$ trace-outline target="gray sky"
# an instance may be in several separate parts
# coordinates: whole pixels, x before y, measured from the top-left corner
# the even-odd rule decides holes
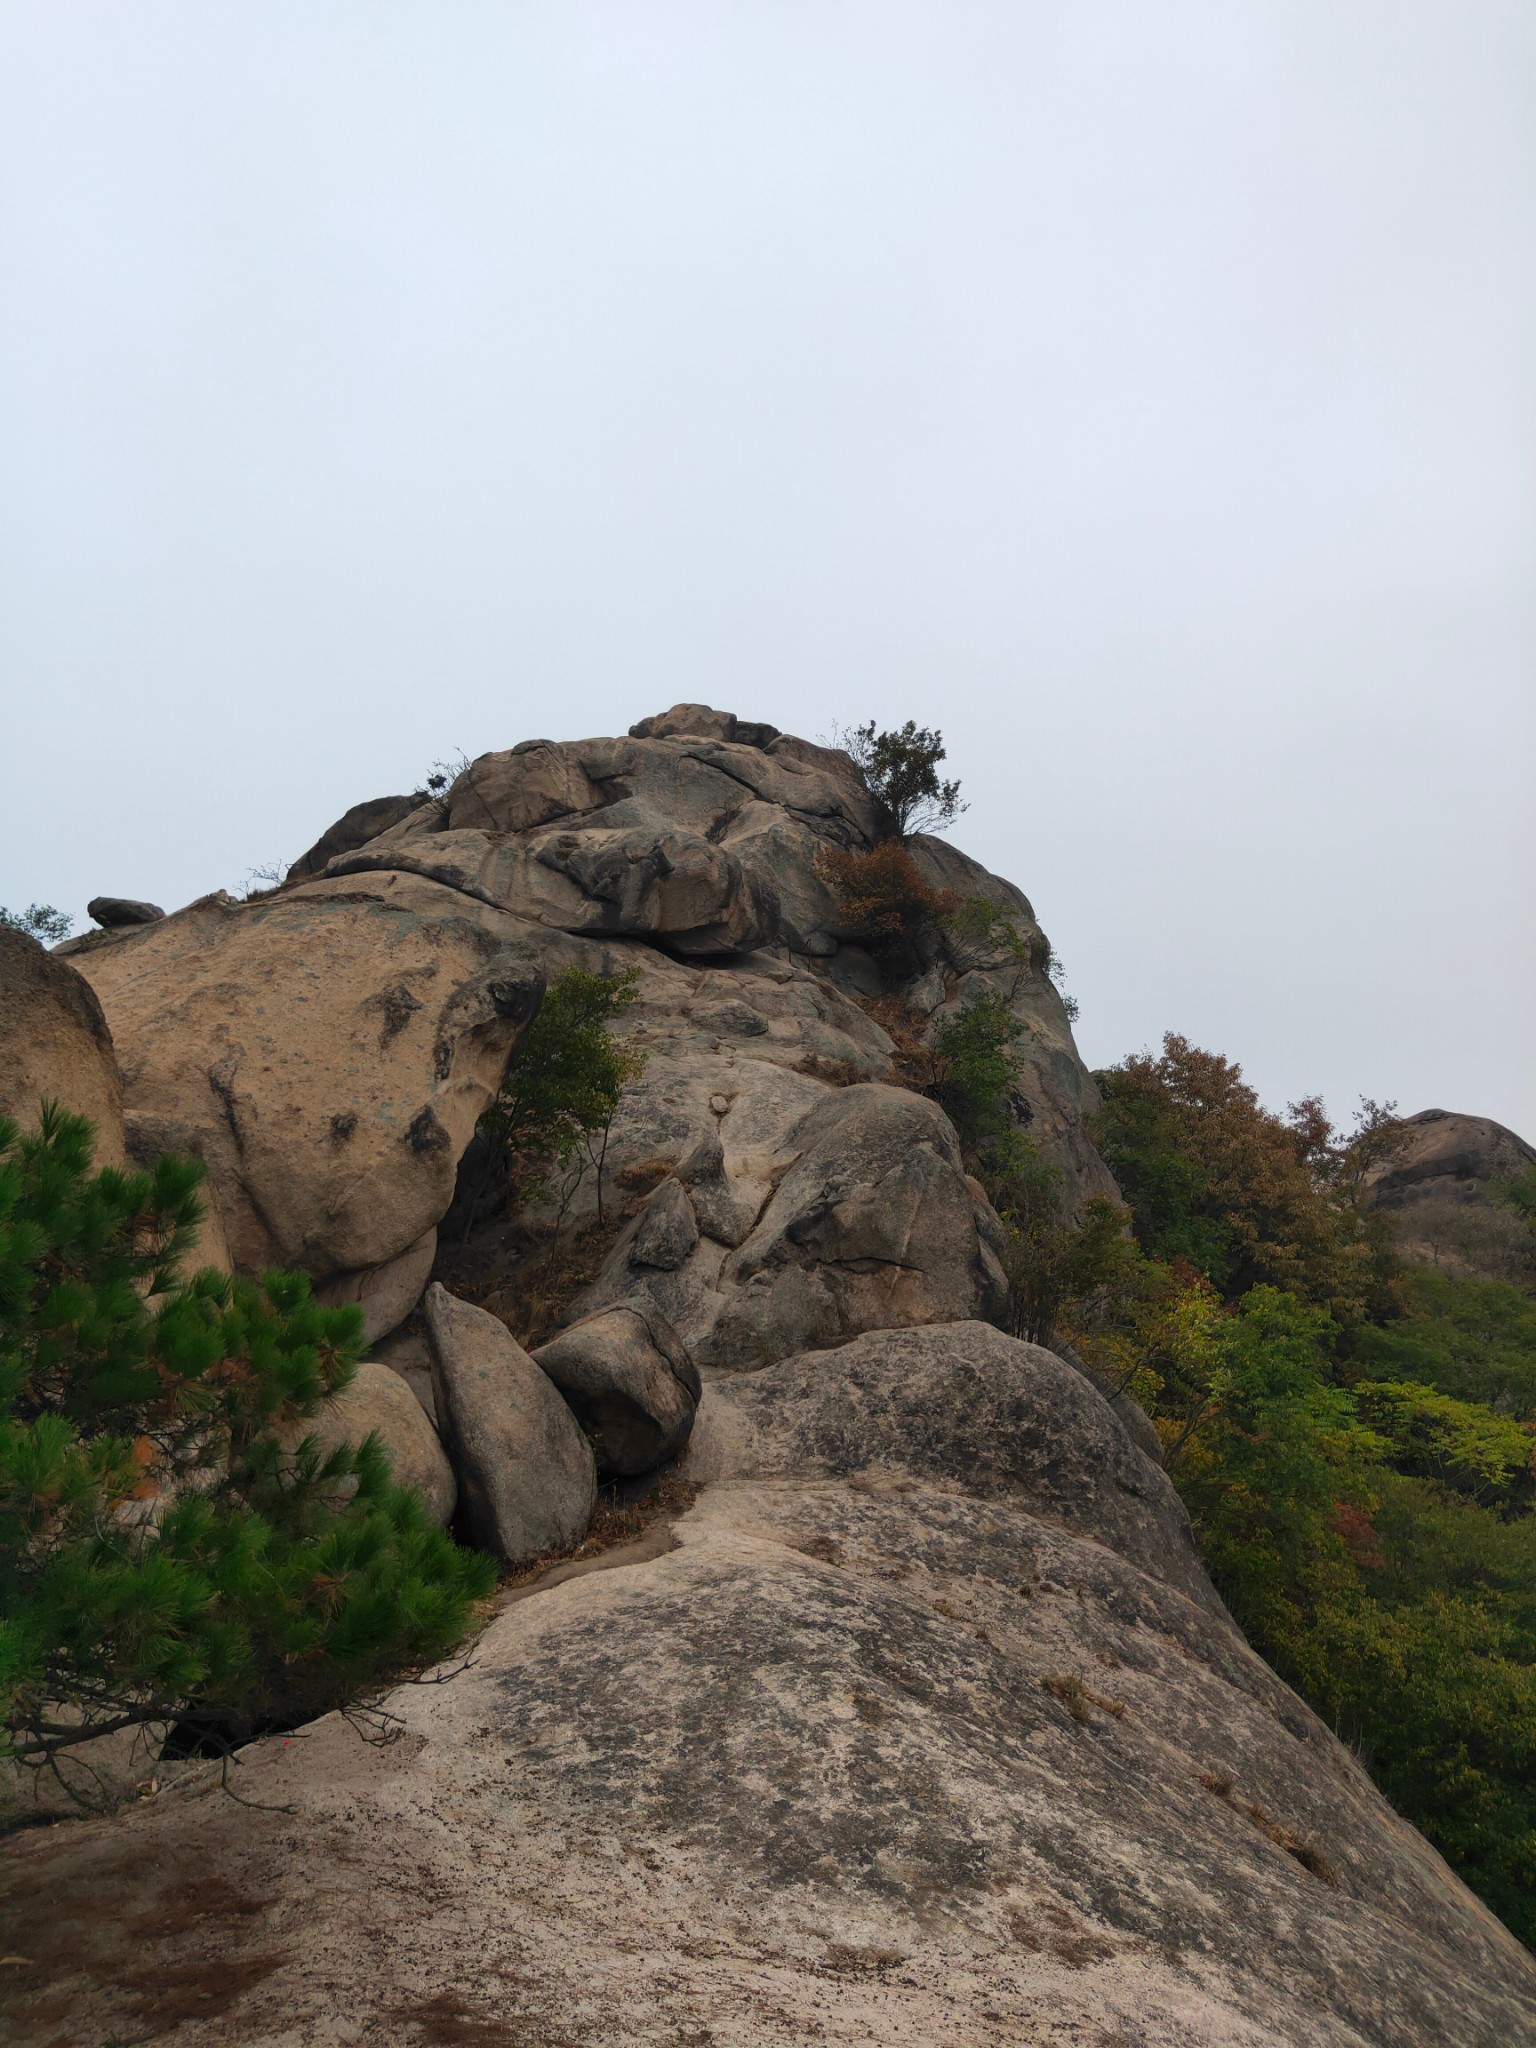
[[[350,802],[413,785],[439,755],[621,730],[678,699],[702,699],[813,737],[865,717],[939,724],[972,806],[956,841],[1025,888],[1067,964],[1085,1056],[1102,1064],[1177,1029],[1238,1059],[1273,1104],[1317,1088],[1342,1115],[1361,1093],[1494,1115],[1536,1138],[1536,805],[1536,16],[1527,0],[756,0],[510,0],[0,1],[0,903],[142,894],[171,906],[299,852]]]

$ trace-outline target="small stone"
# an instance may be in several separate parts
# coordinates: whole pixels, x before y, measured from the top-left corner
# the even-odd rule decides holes
[[[709,1103],[711,1112],[717,1116],[724,1116],[729,1110],[731,1105],[730,1098],[723,1094],[712,1094]]]

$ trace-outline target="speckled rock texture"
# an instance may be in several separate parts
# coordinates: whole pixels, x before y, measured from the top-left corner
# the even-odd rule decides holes
[[[1355,1761],[1248,1649],[1199,1578],[1166,1478],[1132,1449],[1096,1393],[1045,1353],[965,1329],[883,1336],[706,1387],[700,1434],[735,1446],[659,1555],[654,1542],[515,1597],[450,1682],[394,1693],[400,1739],[374,1748],[336,1716],[243,1753],[237,1807],[210,1780],[180,1783],[118,1819],[17,1837],[0,1856],[8,1944],[29,1961],[0,1977],[4,2033],[18,2047],[151,2039],[194,2048],[465,2042],[535,2048],[633,2048],[633,2044],[875,2048],[1506,2048],[1536,2038],[1536,1966],[1375,1793]],[[856,1391],[846,1430],[835,1416],[839,1372]],[[978,1445],[1018,1424],[1025,1449]],[[971,1414],[983,1379],[1001,1386]]]
[[[442,1427],[459,1481],[462,1529],[472,1543],[512,1564],[577,1541],[585,1534],[596,1499],[594,1452],[551,1379],[526,1355],[501,1322],[481,1309],[457,1300],[436,1282],[425,1293],[424,1314],[443,1398]],[[386,1374],[420,1415],[416,1400],[395,1374]]]
[[[235,1263],[250,1272],[275,1262],[305,1267],[320,1281],[394,1261],[434,1228],[452,1199],[457,1163],[544,988],[539,965],[502,935],[458,914],[455,898],[411,905],[313,884],[243,904],[213,899],[70,956],[99,997],[113,1031],[128,1110],[152,1118],[164,1144],[203,1156]]]
[[[599,1312],[581,1320],[532,1353],[535,1362],[558,1389],[592,1440],[601,1478],[629,1478],[648,1473],[677,1455],[689,1441],[701,1388],[698,1371],[681,1340],[653,1304],[641,1300]]]

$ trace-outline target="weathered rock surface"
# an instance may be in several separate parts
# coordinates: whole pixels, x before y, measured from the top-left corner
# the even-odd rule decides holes
[[[1401,1211],[1424,1199],[1448,1199],[1463,1203],[1487,1201],[1489,1184],[1499,1178],[1514,1178],[1536,1164],[1536,1147],[1491,1119],[1430,1108],[1402,1120],[1400,1141],[1366,1178],[1373,1200],[1381,1207]]]
[[[325,1283],[317,1292],[328,1307],[355,1303],[363,1309],[365,1341],[372,1345],[390,1334],[408,1317],[419,1302],[432,1271],[437,1245],[437,1232],[435,1226],[397,1256],[376,1266],[354,1270]]]
[[[8,2037],[20,2047],[160,2035],[189,2048],[457,2039],[563,2048],[701,2043],[992,2048],[1506,2048],[1536,2037],[1536,1965],[1376,1795],[1357,1763],[1247,1648],[1198,1578],[1166,1479],[1124,1444],[1097,1395],[1057,1360],[988,1332],[928,1330],[786,1363],[782,1427],[761,1376],[706,1387],[700,1433],[733,1435],[734,1465],[673,1528],[676,1549],[531,1591],[504,1611],[451,1682],[395,1693],[402,1740],[369,1748],[337,1717],[244,1752],[237,1784],[258,1812],[184,1785],[118,1821],[23,1836],[0,1859],[17,1967],[0,1980]],[[1054,1439],[1019,1457],[978,1440],[987,1417],[1006,1425],[1009,1407]],[[864,1448],[839,1437],[838,1373],[852,1376]],[[122,1918],[124,1870],[134,1873],[135,1917]],[[1063,1516],[1053,1489],[1076,1482]]]
[[[652,1303],[644,1302],[603,1311],[581,1320],[530,1354],[564,1397],[588,1434],[595,1438],[599,1475],[632,1478],[678,1455],[689,1438],[701,1390],[699,1374],[678,1336]]]
[[[1408,1257],[1500,1278],[1536,1279],[1529,1233],[1516,1215],[1495,1200],[1495,1183],[1519,1177],[1536,1163],[1536,1147],[1491,1119],[1433,1109],[1404,1118],[1394,1146],[1367,1177],[1367,1195],[1396,1220],[1400,1248]]]
[[[940,1485],[958,1483],[979,1499],[1007,1498],[1124,1553],[1201,1605],[1223,1611],[1195,1554],[1187,1515],[1163,1470],[1135,1446],[1109,1407],[1069,1364],[1043,1348],[1012,1339],[982,1321],[950,1321],[936,1328],[879,1330],[833,1350],[808,1353],[716,1385],[705,1426],[691,1448],[685,1472],[697,1484],[741,1477],[848,1477],[875,1469],[902,1472]]]
[[[811,1345],[835,1344],[864,1330],[985,1316],[999,1306],[1006,1288],[995,1250],[998,1222],[964,1171],[953,1129],[937,1105],[906,1090],[877,1085],[832,1088],[797,1076],[771,1080],[744,1062],[734,1070],[750,1083],[745,1093],[708,1112],[716,1128],[682,1127],[692,1146],[616,1244],[598,1277],[567,1313],[573,1319],[623,1301],[650,1301],[668,1318],[704,1374],[749,1370]]]
[[[304,879],[320,873],[330,860],[365,844],[401,821],[419,807],[414,796],[397,795],[368,800],[351,807],[288,870],[288,879]]]
[[[71,1112],[89,1117],[96,1128],[95,1159],[100,1166],[126,1164],[122,1092],[111,1035],[101,1004],[87,980],[25,933],[0,926],[0,1114],[12,1118],[24,1131],[35,1129],[41,1100],[51,1097]]]
[[[356,1445],[375,1432],[390,1455],[394,1478],[400,1485],[418,1488],[434,1521],[442,1527],[452,1519],[457,1501],[456,1478],[436,1433],[416,1397],[403,1378],[383,1364],[365,1360],[346,1389],[289,1431],[291,1443],[313,1437],[324,1455],[341,1444]]]
[[[102,896],[91,900],[87,906],[87,914],[100,926],[107,929],[153,923],[166,915],[160,906],[141,900]]]
[[[461,1521],[474,1543],[514,1563],[546,1550],[567,1546],[585,1533],[596,1500],[593,1452],[550,1378],[531,1360],[496,1317],[457,1299],[435,1282],[427,1291],[423,1309],[436,1360],[444,1410],[441,1419],[460,1487]]]
[[[410,905],[314,884],[244,904],[211,900],[76,956],[115,1031],[128,1108],[155,1119],[167,1142],[204,1157],[236,1266],[254,1272],[275,1261],[300,1266],[322,1281],[396,1259],[436,1224],[451,1200],[456,1165],[524,1024],[537,1007],[544,979],[507,920],[500,934],[463,915],[453,894]]]
[[[401,1378],[436,1429],[439,1421],[433,1353],[423,1328],[410,1327],[396,1331],[373,1347],[373,1358]]]
[[[1079,1370],[994,1330],[1000,1228],[935,1104],[897,1086],[894,1043],[866,1006],[881,979],[816,870],[819,849],[870,845],[878,822],[847,757],[699,705],[679,705],[614,740],[533,743],[475,761],[441,802],[357,807],[305,859],[326,870],[245,905],[218,898],[74,950],[120,1042],[133,1144],[190,1146],[208,1159],[240,1265],[287,1258],[384,1327],[408,1313],[465,1144],[545,977],[639,970],[624,1028],[648,1058],[571,1213],[625,1225],[559,1334],[531,1360],[497,1319],[431,1286],[424,1319],[383,1338],[358,1391],[406,1439],[457,1464],[460,1530],[513,1560],[568,1544],[588,1526],[596,1473],[578,1413],[624,1477],[677,1451],[700,1496],[667,1538],[576,1561],[510,1595],[465,1668],[391,1696],[402,1739],[372,1749],[337,1718],[243,1753],[238,1784],[255,1811],[186,1782],[119,1820],[15,1839],[0,1851],[7,1910],[0,2030],[23,2047],[166,2037],[187,2048],[471,2040],[533,2048],[827,2043],[1128,2048],[1496,2048],[1536,2038],[1536,1966],[1375,1793],[1357,1763],[1246,1647],[1200,1569],[1172,1486]],[[1094,1101],[1028,900],[939,840],[913,848],[932,886],[997,904],[1015,936],[932,935],[891,1028],[937,1023],[976,993],[1000,994],[1021,1023],[1017,1116],[1081,1198],[1114,1190],[1083,1128]]]
[[[717,996],[695,1011],[701,1024],[714,1011],[718,1044],[764,1035],[775,1051],[799,1025],[801,1060],[840,1063],[850,1054],[830,1047],[843,1021],[834,1014],[812,1020],[809,988],[864,997],[880,990],[880,976],[865,950],[838,933],[839,904],[815,866],[823,848],[868,848],[880,830],[876,808],[847,755],[701,705],[680,705],[636,724],[627,738],[528,743],[475,760],[439,804],[416,808],[329,862],[330,876],[413,874],[556,931],[602,939],[641,939],[678,957],[711,959]],[[1073,1044],[1067,1012],[1043,965],[1050,953],[1024,894],[937,839],[913,841],[920,868],[936,888],[990,899],[1015,920],[1025,951],[973,944],[947,966],[936,955],[920,1006],[930,1020],[977,992],[1001,993],[1021,1020],[1019,1111],[1043,1151],[1063,1166],[1075,1198],[1115,1192],[1082,1127],[1099,1098]],[[757,981],[800,962],[796,997],[760,1007],[740,976]],[[886,1077],[889,1040],[868,1078]]]

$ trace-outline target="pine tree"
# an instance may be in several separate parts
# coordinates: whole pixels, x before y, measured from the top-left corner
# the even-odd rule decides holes
[[[292,1445],[293,1426],[350,1381],[362,1350],[360,1311],[319,1306],[304,1275],[271,1271],[259,1282],[180,1270],[200,1217],[200,1163],[163,1156],[149,1172],[92,1171],[90,1123],[45,1103],[35,1136],[0,1118],[0,1752],[41,1767],[92,1736],[151,1723],[177,1723],[183,1742],[225,1745],[336,1707],[388,1675],[439,1658],[463,1635],[474,1601],[489,1592],[493,1568],[430,1524],[418,1495],[394,1485],[378,1439],[321,1455],[312,1437]]]

